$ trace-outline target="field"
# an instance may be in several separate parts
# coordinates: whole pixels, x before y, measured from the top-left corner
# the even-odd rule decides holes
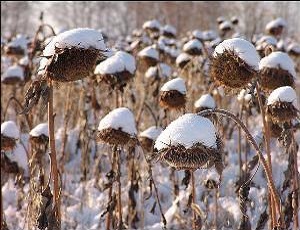
[[[299,147],[300,139],[300,45],[297,13],[300,3],[232,3],[231,8],[219,2],[175,2],[116,2],[74,2],[58,3],[1,2],[1,229],[17,230],[104,229],[194,229],[237,229],[241,230],[286,229],[300,229],[300,155]]]

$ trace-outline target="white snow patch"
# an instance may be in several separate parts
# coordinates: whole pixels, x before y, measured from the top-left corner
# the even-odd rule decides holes
[[[209,31],[203,31],[202,34],[202,39],[205,40],[213,40],[217,38],[218,36],[216,32],[212,30],[207,30]]]
[[[159,54],[157,50],[151,46],[147,47],[140,51],[138,54],[139,57],[142,57],[147,56],[145,57],[150,57],[157,60],[159,59]]]
[[[15,122],[13,121],[6,121],[1,124],[1,134],[4,136],[12,138],[17,139],[19,138],[20,134],[19,128],[17,127]]]
[[[87,49],[92,48],[99,50],[104,51],[106,50],[106,46],[104,42],[102,34],[98,31],[93,29],[85,28],[76,28],[78,29],[73,29],[59,34],[51,40],[51,41],[45,48],[43,52],[44,57],[45,56],[51,56],[55,54],[55,47],[60,48],[70,48],[74,47]]]
[[[275,51],[277,52],[273,52],[269,55],[261,59],[260,63],[259,64],[259,68],[260,70],[264,68],[264,67],[273,68],[281,68],[288,71],[294,78],[296,78],[296,74],[295,67],[293,60],[289,57],[289,55],[285,53],[280,51]]]
[[[243,101],[248,102],[250,101],[252,97],[250,93],[248,93],[248,91],[244,89],[242,89],[238,95],[237,97],[238,101],[242,102]]]
[[[166,25],[163,27],[163,31],[171,34],[174,36],[175,36],[177,32],[175,27],[170,25]]]
[[[206,118],[199,116],[195,114],[188,113],[180,117],[169,124],[166,128],[158,137],[155,143],[154,149],[160,150],[166,148],[171,144],[171,145],[175,146],[179,144],[184,146],[185,148],[189,148],[193,146],[193,145],[197,143],[201,143],[206,146],[216,148],[216,131],[214,126],[210,120]]]
[[[278,88],[273,91],[272,91],[267,100],[267,105],[270,105],[276,102],[292,102],[293,106],[296,108],[298,108],[297,101],[297,96],[295,91],[292,87],[288,86],[284,86]]]
[[[94,73],[97,74],[114,74],[126,71],[130,72],[133,75],[136,69],[136,63],[134,57],[130,54],[126,52],[122,51],[117,51],[112,57],[108,58],[104,61],[97,65],[95,70]]]
[[[200,41],[198,39],[194,39],[189,41],[185,44],[184,44],[183,48],[183,52],[184,50],[185,52],[192,49],[200,49],[198,50],[202,49],[202,45]]]
[[[229,21],[224,21],[219,25],[219,29],[222,30],[228,29],[232,29],[233,26],[231,22]]]
[[[294,52],[298,54],[300,54],[300,44],[294,42],[290,44],[289,44],[287,48],[287,51],[290,52]]]
[[[29,134],[30,134],[30,136],[34,137],[38,137],[42,135],[44,135],[48,137],[49,136],[48,125],[47,123],[42,123],[36,126],[31,130]]]
[[[161,25],[159,22],[160,21],[154,20],[148,20],[150,21],[146,21],[143,25],[142,28],[145,29],[149,28],[150,29],[160,29]]]
[[[6,156],[12,161],[17,163],[20,168],[24,169],[24,172],[25,176],[29,176],[28,159],[27,154],[22,144],[18,143],[17,142],[16,148],[11,151],[7,152],[5,152]]]
[[[10,77],[16,77],[21,79],[22,81],[24,78],[24,72],[23,68],[18,65],[15,65],[11,66],[5,71],[1,77],[1,80],[3,80]]]
[[[198,30],[194,30],[192,33],[192,36],[197,39],[202,39],[203,38],[203,34],[202,31]]]
[[[26,66],[29,64],[29,59],[27,55],[25,56],[19,60],[19,65]]]
[[[7,44],[8,47],[16,47],[14,48],[20,47],[25,50],[27,49],[27,44],[28,46],[29,41],[24,35],[18,34],[12,41]]]
[[[277,19],[270,21],[266,26],[266,30],[269,30],[273,28],[282,27],[286,27],[287,25],[286,21],[282,18],[277,18]]]
[[[266,43],[267,44],[275,46],[277,45],[277,39],[275,37],[268,35],[264,35],[266,36],[262,36],[256,43],[257,45]]]
[[[231,38],[233,39],[229,39],[225,40],[216,47],[213,55],[216,56],[217,54],[221,54],[226,50],[231,50],[243,60],[250,66],[251,66],[256,70],[258,70],[258,66],[260,58],[255,48],[251,43],[246,40],[239,38]]]
[[[217,106],[216,105],[214,98],[209,94],[205,94],[201,96],[194,104],[195,107],[197,108],[201,107],[205,107],[213,109]]]
[[[98,129],[100,131],[104,129],[111,128],[118,130],[120,129],[124,132],[125,132],[131,135],[136,135],[137,133],[135,121],[133,113],[127,108],[123,107],[112,110],[110,113],[109,113],[103,118],[102,119],[99,124]]]
[[[140,135],[138,136],[142,137],[146,137],[152,140],[156,140],[157,138],[163,130],[161,127],[152,126],[150,127],[144,131],[140,133]]]
[[[155,66],[149,67],[145,74],[145,77],[148,78],[156,77],[158,75],[158,71],[160,71],[161,71],[159,76],[166,78],[171,76],[172,72],[172,70],[170,66],[164,63],[160,63],[159,65],[160,69],[161,70],[159,70],[157,66]]]
[[[241,213],[239,208],[239,204],[238,200],[232,197],[220,197],[218,201],[219,205],[224,209],[228,211],[228,212],[232,214],[235,220],[235,222],[239,222],[240,221]]]
[[[192,60],[191,59],[191,56],[186,53],[183,53],[179,54],[179,55],[176,59],[176,64],[178,65],[183,62],[188,61]]]
[[[167,91],[176,90],[183,94],[186,94],[186,89],[185,82],[182,78],[178,77],[178,78],[173,79],[167,82],[161,87],[160,91]]]

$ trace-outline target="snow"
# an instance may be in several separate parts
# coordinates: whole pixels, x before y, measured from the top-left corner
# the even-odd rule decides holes
[[[172,72],[172,70],[170,66],[164,63],[161,63],[159,64],[160,70],[157,69],[159,68],[156,66],[149,67],[145,74],[146,79],[147,78],[151,78],[154,77],[158,75],[158,70],[159,72],[161,70],[160,74],[159,75],[161,77],[162,77],[166,78],[171,76]]]
[[[154,149],[155,147],[158,151],[169,147],[169,145],[175,146],[179,144],[183,145],[186,148],[190,148],[197,143],[201,143],[206,146],[216,148],[216,131],[214,126],[210,120],[206,118],[199,116],[195,114],[188,113],[188,114],[183,115],[169,124],[166,128],[158,137],[155,143]]]
[[[23,66],[27,66],[29,63],[29,59],[27,55],[25,56],[19,60],[19,64]]]
[[[163,31],[171,34],[175,36],[177,32],[175,27],[174,27],[170,25],[166,25],[163,27]]]
[[[222,16],[220,16],[217,18],[217,22],[224,22],[226,19]]]
[[[197,49],[201,49],[202,47],[202,46],[201,42],[197,39],[192,39],[194,40],[191,40],[185,44],[184,43],[183,50],[183,51],[187,51],[195,48]]]
[[[241,101],[249,102],[251,100],[252,96],[251,94],[246,91],[248,90],[242,89],[238,95],[237,97],[238,101],[243,102]]]
[[[55,54],[55,47],[60,48],[70,48],[74,47],[86,49],[93,48],[98,50],[105,51],[106,50],[106,46],[104,42],[102,34],[98,31],[93,29],[85,28],[76,28],[78,29],[73,29],[59,34],[51,40],[51,41],[45,48],[43,52],[44,57],[45,56],[51,56]]]
[[[5,71],[1,77],[1,80],[3,80],[10,77],[16,77],[22,79],[20,80],[24,80],[24,72],[23,68],[18,65],[15,65],[11,66]]]
[[[287,48],[287,51],[290,52],[292,51],[296,53],[300,54],[300,44],[294,42],[290,44],[289,44]]]
[[[138,136],[142,137],[146,137],[153,140],[156,140],[157,138],[163,130],[161,127],[152,126],[150,127],[144,131],[140,133],[140,135]]]
[[[138,56],[143,57],[143,56],[150,57],[157,60],[159,59],[159,54],[157,50],[151,46],[150,46],[148,47],[147,47],[142,50],[138,53]]]
[[[198,39],[202,39],[203,37],[202,31],[198,30],[194,30],[192,33],[192,35],[193,37]]]
[[[285,53],[280,51],[275,51],[277,52],[273,52],[269,55],[261,59],[261,60],[259,64],[259,68],[260,70],[266,67],[271,68],[281,68],[287,71],[295,78],[296,78],[296,73],[294,64],[293,60],[289,57],[289,55]]]
[[[246,40],[239,38],[231,38],[233,39],[229,39],[225,40],[216,47],[213,55],[216,56],[217,54],[221,54],[226,50],[231,50],[243,60],[250,66],[251,66],[256,70],[258,70],[258,66],[260,58],[255,48],[251,43]]]
[[[219,29],[222,30],[227,29],[231,29],[233,26],[231,22],[229,21],[224,21],[219,25]]]
[[[209,94],[205,94],[201,96],[194,104],[195,107],[197,108],[201,107],[205,107],[214,109],[216,106],[216,104],[214,98]]]
[[[209,169],[205,169],[206,173],[205,171],[205,176],[206,180],[213,180],[217,182],[218,184],[220,177],[220,176],[216,169],[215,168],[211,168]]]
[[[209,31],[203,31],[202,34],[202,39],[205,40],[213,40],[217,38],[218,36],[216,32],[212,30],[207,30]]]
[[[231,16],[231,22],[238,21],[238,17],[237,16],[233,16],[232,18]]]
[[[148,29],[146,28],[155,29],[160,29],[161,25],[159,22],[160,21],[154,20],[148,20],[150,21],[146,21],[143,25],[143,27],[142,25],[143,29]]]
[[[166,46],[164,50],[165,52],[166,53],[173,57],[173,58],[177,58],[180,53],[180,50],[176,48],[171,48],[167,46]]]
[[[179,54],[179,55],[176,59],[176,64],[178,65],[183,62],[186,61],[187,61],[191,60],[191,56],[186,53],[183,53]]]
[[[130,54],[123,51],[117,51],[112,57],[108,58],[100,63],[100,64],[96,66],[96,68],[94,72],[96,74],[112,74],[119,73],[124,71],[128,71],[133,75],[136,69],[136,65],[135,58],[131,55]]]
[[[16,148],[15,148],[11,151],[5,152],[6,156],[12,161],[17,163],[19,167],[23,169],[24,171],[25,176],[29,176],[28,159],[27,154],[22,144],[18,143],[17,142]]]
[[[122,107],[113,110],[109,113],[103,118],[101,120],[99,124],[98,129],[100,131],[108,128],[112,128],[117,130],[120,129],[124,132],[125,132],[131,135],[136,135],[137,133],[135,121],[133,113],[128,108]]]
[[[296,108],[298,108],[297,101],[297,96],[295,91],[292,87],[288,86],[284,86],[278,88],[273,91],[272,91],[267,100],[267,105],[270,105],[274,103],[279,101],[284,102],[292,102],[293,106]]]
[[[186,94],[186,89],[185,82],[182,78],[178,77],[178,78],[173,79],[167,82],[161,87],[160,91],[167,91],[176,90],[183,94]]]
[[[226,210],[233,215],[235,222],[239,222],[240,220],[241,215],[242,215],[240,211],[239,204],[238,200],[232,197],[220,197],[218,200],[219,205],[224,209]]]
[[[286,27],[287,25],[286,21],[282,18],[277,18],[277,19],[270,21],[266,26],[266,30],[269,30],[273,28],[282,27]]]
[[[38,125],[31,130],[29,134],[30,134],[30,136],[34,137],[38,137],[42,135],[44,135],[48,137],[49,136],[48,125],[47,123],[42,123]]]
[[[29,41],[24,35],[18,34],[12,41],[7,44],[8,47],[16,47],[14,48],[20,47],[25,50],[27,50],[27,45],[29,42]]]
[[[1,124],[1,134],[4,136],[16,139],[18,139],[20,135],[20,132],[14,121],[6,121]]]
[[[265,43],[271,45],[276,46],[277,44],[277,39],[275,37],[267,35],[263,36],[256,42],[257,45]]]

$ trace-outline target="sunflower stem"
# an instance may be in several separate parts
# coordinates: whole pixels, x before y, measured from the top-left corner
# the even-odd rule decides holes
[[[279,212],[281,211],[280,206],[280,198],[275,186],[272,174],[269,169],[267,162],[264,157],[255,140],[243,122],[233,114],[230,112],[226,110],[220,109],[208,109],[202,111],[198,113],[198,115],[203,116],[208,116],[212,114],[219,114],[227,117],[234,121],[245,133],[247,139],[252,146],[253,146],[257,153],[259,157],[259,159],[263,167],[264,171],[265,172],[268,185],[268,187],[270,190],[271,194],[273,197],[275,202],[276,208],[280,214],[281,221],[280,222],[281,227],[285,227],[284,219],[283,217],[283,213]]]
[[[60,203],[60,197],[59,193],[60,191],[60,187],[58,179],[58,172],[56,156],[55,142],[54,131],[54,124],[53,103],[53,85],[52,80],[49,79],[49,91],[48,112],[48,117],[49,137],[50,148],[51,168],[51,176],[53,180],[54,188],[54,201],[55,215],[58,226],[58,229],[61,229],[61,222]]]

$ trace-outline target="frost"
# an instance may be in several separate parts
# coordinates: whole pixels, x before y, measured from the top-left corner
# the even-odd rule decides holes
[[[175,146],[179,144],[184,146],[185,148],[189,148],[193,146],[193,145],[197,143],[201,143],[206,146],[216,148],[216,131],[214,126],[210,120],[206,118],[199,116],[195,114],[188,113],[180,117],[169,124],[166,128],[158,137],[156,141],[154,146],[158,151],[165,148],[168,148],[169,145]]]
[[[167,82],[161,87],[160,91],[167,91],[176,90],[183,94],[186,94],[186,90],[185,81],[181,78],[177,77],[179,78],[176,78]]]
[[[111,128],[117,130],[121,129],[122,131],[127,133],[131,135],[136,135],[137,133],[135,121],[133,113],[127,108],[123,107],[112,110],[110,113],[109,113],[103,118],[101,120],[99,124],[98,129],[100,131],[104,129]]]
[[[289,57],[289,55],[285,53],[280,51],[275,51],[277,52],[273,52],[269,55],[261,59],[260,63],[259,64],[259,68],[260,70],[266,67],[271,68],[280,68],[286,70],[295,78],[296,78],[296,73],[294,64],[293,60]]]

